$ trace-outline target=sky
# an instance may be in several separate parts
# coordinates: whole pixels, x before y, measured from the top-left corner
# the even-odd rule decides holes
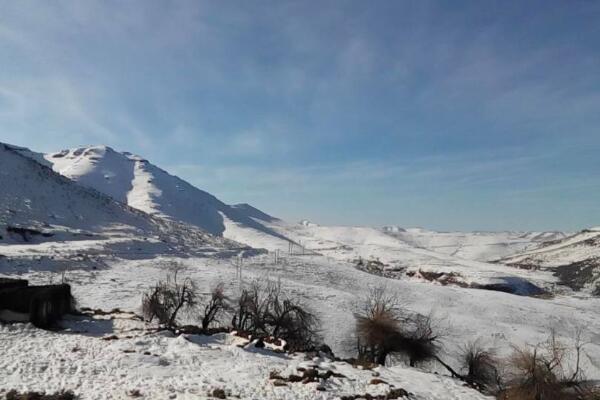
[[[271,214],[293,221],[305,218],[321,224],[419,226],[441,230],[574,230],[600,224],[600,6],[599,0],[534,1],[312,1],[109,1],[0,1],[0,141],[46,152],[98,143],[142,155],[155,164],[230,203],[248,202]]]

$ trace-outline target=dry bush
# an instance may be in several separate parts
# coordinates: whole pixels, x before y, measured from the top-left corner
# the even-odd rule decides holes
[[[212,323],[218,321],[221,316],[229,309],[228,300],[224,291],[224,283],[219,283],[212,288],[208,302],[204,307],[204,311],[202,317],[202,328],[205,332]]]
[[[356,323],[356,331],[358,352],[359,359],[365,360],[383,365],[390,354],[396,350],[399,338],[401,334],[401,327],[402,321],[400,317],[398,298],[393,295],[388,294],[383,287],[372,289],[364,301],[363,309],[361,313],[355,315]]]
[[[250,332],[256,335],[263,336],[267,335],[266,316],[269,304],[269,285],[261,285],[258,281],[254,281],[248,287],[244,288],[237,302],[236,311],[232,320],[232,325],[234,329],[245,332]]]
[[[195,284],[188,278],[184,279],[181,283],[177,280],[177,270],[173,273],[168,274],[165,281],[160,281],[148,292],[143,295],[142,304],[142,310],[144,318],[148,321],[152,321],[156,318],[160,324],[164,325],[169,328],[175,328],[178,314],[182,310],[189,310],[196,306],[197,302],[197,292]]]
[[[394,356],[408,359],[410,365],[414,366],[419,363],[435,359],[439,348],[438,344],[439,336],[436,332],[435,320],[432,315],[425,316],[417,314],[411,314],[401,308],[397,297],[386,292],[386,288],[380,287],[371,290],[364,302],[362,312],[355,314],[357,343],[359,358],[367,361],[384,365],[389,356]]]
[[[52,394],[48,394],[39,392],[30,392],[20,393],[15,390],[10,390],[6,395],[6,400],[74,400],[78,398],[73,392],[69,391],[63,391]]]
[[[269,281],[262,284],[256,281],[243,290],[238,300],[232,323],[233,327],[239,331],[248,332],[257,337],[271,336],[284,339],[291,350],[304,350],[312,347],[316,342],[318,334],[319,321],[316,315],[309,310],[299,299],[286,296],[282,291],[280,283]]]
[[[431,313],[428,315],[423,315],[417,314],[412,316],[407,319],[400,339],[398,345],[398,352],[403,354],[408,358],[410,366],[415,367],[417,364],[436,359],[439,351],[439,341],[440,335],[437,333],[441,331],[437,325],[437,321]]]
[[[266,324],[270,329],[270,335],[277,338],[282,338],[286,340],[289,349],[300,351],[314,347],[318,336],[319,320],[317,316],[309,310],[307,306],[298,299],[285,296],[282,292],[280,283],[270,285],[268,300],[268,306],[265,314]]]
[[[583,383],[585,379],[580,364],[583,353],[584,343],[582,339],[582,329],[577,329],[574,334],[572,344],[566,344],[558,338],[554,330],[552,330],[546,342],[533,346],[521,348],[515,347],[512,355],[507,362],[510,370],[509,381],[510,387],[498,397],[502,399],[533,400],[543,399],[545,400],[592,399],[596,396],[590,388],[586,388]]]
[[[466,382],[482,391],[492,392],[500,388],[502,385],[500,372],[498,368],[499,362],[493,350],[485,349],[476,341],[468,344],[461,349],[460,356],[462,363],[462,376]]]

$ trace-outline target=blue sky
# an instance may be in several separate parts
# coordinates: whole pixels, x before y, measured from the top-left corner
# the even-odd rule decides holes
[[[45,152],[86,144],[103,144],[145,156],[154,163],[229,202],[249,202],[273,214],[291,220],[306,218],[325,224],[341,224],[421,226],[446,230],[555,229],[572,230],[600,223],[600,2],[588,0],[542,1],[302,1],[294,2],[272,1],[0,1],[0,140]]]

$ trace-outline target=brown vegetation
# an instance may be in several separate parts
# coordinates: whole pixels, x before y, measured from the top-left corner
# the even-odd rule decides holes
[[[534,346],[524,347],[515,347],[512,355],[508,361],[509,374],[507,378],[509,387],[499,393],[498,399],[533,400],[540,400],[597,399],[597,393],[593,388],[587,387],[584,382],[584,375],[580,364],[583,354],[584,343],[582,339],[582,331],[579,329],[574,332],[572,343],[568,345],[559,340],[555,332],[551,332],[546,342]]]
[[[185,309],[191,309],[197,305],[197,296],[195,284],[190,279],[186,279],[181,283],[177,281],[177,270],[173,273],[167,275],[166,281],[160,281],[147,293],[143,294],[142,307],[143,317],[150,322],[156,318],[160,324],[164,325],[168,328],[174,328],[176,325],[177,317],[180,310]]]
[[[74,393],[70,391],[63,391],[52,394],[48,394],[41,392],[28,392],[20,393],[15,390],[10,390],[6,395],[6,400],[74,400],[78,398]]]
[[[438,351],[438,334],[434,332],[434,321],[431,315],[427,316],[415,314],[410,314],[400,307],[397,297],[386,293],[385,288],[377,288],[372,290],[364,302],[362,313],[356,314],[356,331],[359,359],[384,365],[389,356],[398,356],[407,358],[410,365],[414,366],[418,363],[434,359]]]
[[[207,331],[209,327],[213,322],[218,321],[222,314],[227,311],[229,307],[227,302],[227,298],[224,292],[224,283],[219,283],[211,290],[209,302],[205,305],[201,323],[202,323],[202,330]]]
[[[268,280],[264,285],[256,281],[243,290],[237,302],[236,309],[232,321],[233,328],[243,332],[249,333],[254,337],[265,338],[269,337],[285,339],[289,350],[294,351],[306,350],[315,346],[317,340],[319,321],[316,315],[309,310],[299,299],[287,296],[283,292],[280,284]]]

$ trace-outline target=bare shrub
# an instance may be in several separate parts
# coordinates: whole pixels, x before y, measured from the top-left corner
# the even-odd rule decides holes
[[[237,302],[237,309],[232,320],[232,325],[234,329],[246,332],[250,332],[256,335],[263,336],[267,335],[268,330],[266,324],[266,316],[269,305],[269,288],[270,282],[266,285],[261,285],[258,281],[254,281],[248,287],[244,288]]]
[[[398,345],[398,341],[401,336],[401,325],[402,321],[400,317],[398,302],[398,298],[385,292],[385,288],[381,287],[372,289],[364,301],[362,313],[355,314],[357,343],[359,359],[377,363],[383,365],[389,354],[397,350]]]
[[[415,367],[417,364],[436,359],[439,351],[439,336],[435,327],[436,321],[431,313],[428,315],[422,315],[418,314],[411,316],[406,320],[402,335],[399,339],[397,352],[402,353],[408,358],[410,366]]]
[[[204,307],[204,311],[202,317],[202,328],[205,332],[213,322],[218,321],[221,316],[229,309],[228,300],[224,291],[224,283],[219,283],[213,287],[210,293],[210,297],[207,303]]]
[[[63,391],[52,394],[48,394],[41,392],[30,392],[20,393],[15,390],[10,390],[6,395],[6,400],[74,400],[78,398],[72,391]]]
[[[493,391],[502,387],[501,376],[498,367],[499,362],[494,351],[482,347],[477,340],[466,345],[461,349],[460,356],[462,363],[462,376],[464,380],[472,386],[477,388],[482,391]]]
[[[279,282],[268,281],[262,284],[256,281],[243,290],[238,300],[232,324],[235,329],[246,332],[258,337],[271,336],[284,339],[291,350],[304,350],[314,345],[318,334],[319,321],[316,315],[309,310],[299,299],[287,296],[283,293]]]
[[[553,400],[575,398],[593,398],[593,393],[583,386],[584,376],[580,366],[584,344],[582,340],[582,332],[579,328],[574,334],[572,344],[568,345],[559,339],[553,329],[546,342],[533,346],[521,348],[515,347],[512,355],[508,360],[510,371],[509,379],[510,387],[503,393],[501,398],[513,398],[521,400],[533,400],[542,399]]]
[[[269,328],[271,336],[285,339],[290,350],[305,350],[315,345],[318,334],[319,321],[316,315],[309,310],[299,299],[285,296],[282,292],[280,283],[275,284],[271,284],[268,294],[268,304],[265,315],[266,323]]]
[[[177,280],[177,270],[173,273],[168,274],[165,281],[160,281],[148,292],[143,295],[142,304],[142,310],[144,318],[148,321],[152,321],[156,318],[160,324],[164,325],[169,328],[175,328],[178,314],[183,309],[192,309],[197,303],[197,291],[194,283],[188,278],[184,279],[182,283]]]
[[[389,356],[395,356],[408,359],[410,365],[414,366],[418,363],[434,359],[439,349],[438,342],[439,337],[436,333],[434,317],[430,314],[426,316],[418,314],[412,314],[403,309],[395,295],[387,293],[385,288],[381,287],[372,289],[364,302],[362,311],[355,315],[357,343],[359,358],[367,361],[384,365]]]

